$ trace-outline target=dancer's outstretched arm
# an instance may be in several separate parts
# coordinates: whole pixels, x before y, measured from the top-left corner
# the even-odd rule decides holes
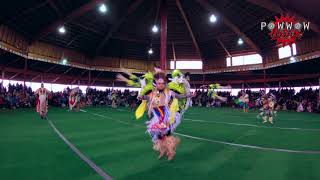
[[[176,94],[175,92],[174,96],[175,98],[180,99],[187,98],[191,98],[196,96],[196,93],[182,94]]]
[[[140,96],[140,94],[137,98],[140,100],[149,100],[149,96],[148,95],[144,95]]]

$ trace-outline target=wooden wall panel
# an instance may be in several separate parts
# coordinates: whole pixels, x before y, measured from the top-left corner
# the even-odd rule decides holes
[[[93,60],[88,64],[91,64],[93,66],[100,66],[109,67],[116,68],[120,68],[120,60],[119,58],[105,57],[100,57],[102,56],[98,57]]]
[[[264,62],[267,63],[271,63],[279,60],[279,57],[277,48],[273,48],[275,49],[272,49],[268,51],[263,54]]]
[[[29,53],[30,53],[46,57],[53,58],[57,60],[61,58],[62,56],[62,49],[60,49],[57,47],[44,43],[38,42],[36,42],[29,46]]]
[[[320,50],[320,37],[313,37],[315,38],[304,39],[300,41],[297,42],[297,54],[304,54],[312,52],[319,50]]]
[[[125,59],[121,59],[120,62],[120,67],[122,68],[135,69],[142,70],[146,70],[147,68],[146,61],[141,60]]]
[[[10,46],[12,46],[12,50],[19,50],[21,54],[21,52],[26,52],[28,45],[28,41],[21,35],[12,30],[6,26],[2,25],[0,25],[0,41],[9,46],[6,48],[10,48]]]
[[[219,56],[221,57],[217,57],[213,59],[208,59],[203,61],[203,69],[207,70],[208,69],[217,69],[226,67],[226,57],[224,56]]]
[[[73,62],[79,63],[82,64],[86,64],[87,60],[89,60],[85,55],[79,52],[72,50],[65,50],[63,55],[68,59],[69,59]]]
[[[60,61],[63,57],[68,59],[69,62],[74,63],[81,64],[85,65],[88,60],[89,62],[89,59],[83,54],[79,52],[72,50],[59,47],[45,43],[40,42],[36,42],[29,46],[29,53],[30,53],[34,56],[38,56],[44,58],[48,58],[54,61]]]
[[[151,60],[153,61],[148,61],[147,64],[147,71],[154,71],[154,67],[160,67],[160,61],[158,60]]]
[[[158,66],[159,66],[159,61],[149,60],[142,60],[128,59],[124,59],[108,57],[97,57],[89,64],[92,66],[100,66],[104,67],[117,68],[122,69],[120,68],[128,69],[132,69],[142,71],[153,71],[155,65]]]

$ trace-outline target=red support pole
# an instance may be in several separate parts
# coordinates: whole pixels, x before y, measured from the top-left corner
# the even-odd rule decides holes
[[[160,14],[161,18],[161,39],[160,44],[161,42],[160,53],[160,67],[162,70],[166,70],[167,68],[167,5],[166,0],[160,0],[162,1],[161,4]]]

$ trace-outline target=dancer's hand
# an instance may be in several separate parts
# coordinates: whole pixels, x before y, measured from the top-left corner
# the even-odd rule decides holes
[[[196,96],[196,95],[195,91],[194,93],[191,93],[185,96],[185,98],[192,98]]]

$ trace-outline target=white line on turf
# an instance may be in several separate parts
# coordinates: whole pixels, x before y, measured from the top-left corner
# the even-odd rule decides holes
[[[174,133],[176,134],[185,137],[197,140],[209,142],[221,144],[227,145],[244,148],[247,148],[261,150],[271,151],[284,152],[292,153],[303,154],[320,154],[320,151],[304,150],[292,150],[288,149],[274,148],[263,147],[259,146],[249,145],[233,143],[221,141],[209,139],[193,136],[185,134],[179,133]]]
[[[299,128],[291,127],[293,128],[287,127],[281,127],[273,126],[273,127],[257,125],[252,124],[238,123],[227,122],[215,121],[200,120],[198,119],[185,118],[182,120],[186,121],[208,123],[223,124],[239,126],[255,127],[257,128],[274,129],[289,130],[306,131],[320,131],[320,129],[312,128]],[[94,114],[97,116],[104,117],[98,114]],[[128,110],[122,109],[120,110],[122,111],[126,111]],[[79,110],[85,112],[87,112],[84,110]],[[115,109],[118,111],[119,111],[119,109]],[[236,117],[240,117],[242,116],[238,116]],[[105,118],[109,118],[111,117],[107,117]]]
[[[207,123],[223,124],[239,126],[255,127],[259,128],[274,129],[290,130],[307,131],[320,131],[320,129],[300,128],[281,127],[274,126],[272,127],[267,126],[263,126],[251,124],[236,123],[228,122],[215,121],[211,121],[195,119],[185,118],[184,121],[198,122]]]
[[[279,152],[283,152],[301,154],[320,154],[320,151],[312,150],[296,150],[277,148],[273,148],[265,147],[250,145],[233,143],[222,141],[210,139],[194,136],[189,135],[176,132],[173,134],[181,135],[179,136],[185,137],[191,139],[208,142],[220,144],[227,145],[235,147],[246,148],[260,150],[270,151]],[[115,120],[115,119],[108,117],[108,118],[105,116],[100,114],[88,112],[87,113],[94,115],[102,117],[109,119]],[[120,120],[116,120],[116,121],[125,123],[126,124],[134,125],[132,123],[128,123]],[[140,127],[142,127],[139,125],[135,125]]]
[[[257,119],[257,117],[256,117],[258,113],[256,114],[252,114],[252,117],[251,115],[249,116],[245,115],[243,116],[237,115],[223,114],[223,116],[228,117],[236,117],[250,119]],[[289,119],[283,119],[280,121],[289,121],[294,122],[292,121],[299,122],[316,122],[320,123],[320,121],[318,120],[306,120],[291,118]],[[194,114],[188,113],[189,115],[193,115]],[[227,111],[226,113],[228,113]]]
[[[48,122],[51,127],[59,137],[63,140],[66,145],[68,145],[71,150],[75,153],[86,163],[95,171],[104,179],[107,180],[112,180],[112,177],[110,176],[105,172],[98,166],[86,156],[77,148],[57,129],[51,120],[48,119]],[[85,111],[84,111],[82,112],[87,112]]]
[[[305,120],[290,118],[290,120],[286,119],[282,119],[281,121],[289,121],[293,122],[291,121],[306,122],[320,122],[319,120]],[[230,114],[226,115],[224,114],[224,116],[233,117],[238,117],[250,119],[257,119],[256,116],[258,114],[252,114],[252,116],[248,116],[232,115],[228,115]],[[118,108],[113,110],[120,111],[133,112],[131,111],[126,109],[122,109],[121,109]],[[202,113],[195,113],[189,112],[185,114],[190,115],[198,115]],[[228,113],[227,110],[225,113]],[[231,112],[233,112],[232,110]]]

